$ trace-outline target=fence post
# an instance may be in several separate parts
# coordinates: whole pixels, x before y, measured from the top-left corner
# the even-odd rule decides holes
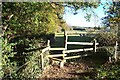
[[[64,31],[64,46],[67,51],[67,42],[68,38],[67,33],[68,32]]]
[[[64,66],[64,60],[62,60],[60,64],[60,68],[63,68]]]
[[[97,48],[96,43],[96,39],[94,39],[94,52],[96,52],[96,46]]]
[[[117,54],[118,56],[117,52],[117,48],[118,44],[116,40],[116,43],[114,47],[115,48],[115,52],[114,57],[115,61],[117,61]]]
[[[42,64],[41,62],[42,68],[43,71],[44,67],[44,62],[43,53],[41,53],[41,60]]]
[[[50,45],[50,40],[48,40],[47,45],[48,48]]]
[[[41,64],[43,70],[44,68],[44,60],[43,53],[44,53],[42,49],[41,58]],[[48,40],[47,45],[47,47],[50,47],[50,40]]]
[[[60,63],[60,68],[64,67],[64,62],[66,62],[65,58],[65,54],[64,50],[62,51],[63,55],[63,59]]]

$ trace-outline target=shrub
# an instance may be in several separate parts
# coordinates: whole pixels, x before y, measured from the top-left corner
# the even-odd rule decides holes
[[[115,43],[117,40],[117,34],[110,32],[101,32],[103,33],[99,33],[96,38],[100,46],[111,46],[115,45]]]
[[[116,62],[118,63],[111,63],[113,64],[107,63],[103,65],[99,68],[97,68],[98,76],[97,74],[97,79],[95,80],[120,80],[120,75],[119,77],[120,73],[120,61]]]
[[[34,37],[25,37],[15,38],[15,40],[8,41],[7,39],[2,38],[3,42],[2,40],[2,67],[3,67],[1,72],[0,70],[0,78],[2,78],[4,80],[14,80],[12,79],[19,80],[23,80],[25,78],[39,78],[40,75],[42,71],[41,64],[41,58],[40,53],[41,55],[41,49],[42,51],[43,47],[46,47],[46,43],[45,43],[47,38],[45,36],[45,39],[44,39],[40,37],[32,36]],[[47,66],[49,63],[49,59],[45,56],[49,54],[49,52],[47,52],[43,55],[44,59],[44,66]]]

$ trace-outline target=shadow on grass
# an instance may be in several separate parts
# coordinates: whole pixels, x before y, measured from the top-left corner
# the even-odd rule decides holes
[[[86,52],[74,53],[70,53],[69,56],[74,55],[82,55],[86,54],[89,56],[84,56],[79,58],[71,59],[67,60],[67,62],[73,62],[78,63],[83,62],[81,63],[89,64],[96,67],[98,66],[98,67],[106,63],[107,62],[109,57],[108,56],[106,53],[96,52],[96,53],[92,51],[88,51]]]

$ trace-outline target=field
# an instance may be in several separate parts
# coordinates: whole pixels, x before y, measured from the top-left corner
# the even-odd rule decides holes
[[[94,40],[94,37],[83,36],[77,35],[69,35],[68,40],[70,42],[90,42]],[[62,34],[58,34],[60,35],[56,35],[55,38],[55,43],[53,43],[52,42],[51,47],[59,48],[60,47],[64,47],[64,35]],[[81,49],[79,48],[90,47],[88,46],[73,45],[68,45],[68,49],[79,49],[77,48]]]

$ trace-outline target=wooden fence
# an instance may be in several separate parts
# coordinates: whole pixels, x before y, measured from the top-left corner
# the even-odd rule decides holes
[[[60,66],[61,67],[65,66],[64,65],[64,61],[65,63],[67,59],[77,58],[82,57],[81,55],[75,56],[73,56],[67,57],[67,54],[70,53],[75,52],[73,53],[78,52],[85,51],[94,50],[96,53],[97,46],[98,44],[95,39],[94,42],[68,42],[68,34],[70,33],[71,35],[71,32],[66,32],[65,30],[64,35],[64,48],[50,48],[50,50],[62,50],[62,54],[49,55],[48,57],[49,57],[55,60],[60,61],[61,61]],[[88,45],[93,46],[91,45],[95,46],[91,48],[79,49],[68,50],[68,45],[71,45],[69,44],[74,45]],[[58,59],[57,57],[62,57],[62,59]],[[76,34],[80,34],[78,32],[74,32]],[[82,56],[88,56],[86,54]],[[94,34],[96,33],[92,33],[90,34]],[[86,34],[86,33],[85,32],[85,34]]]
[[[68,59],[78,58],[83,56],[87,56],[87,54],[74,56],[69,56],[68,58],[67,54],[72,53],[74,53],[83,51],[87,51],[94,50],[92,51],[96,52],[97,46],[98,45],[100,44],[96,42],[98,41],[95,40],[95,38],[93,42],[68,42],[68,34],[67,36],[68,32],[64,32],[64,48],[51,48],[50,45],[50,40],[48,40],[47,47],[42,50],[41,58],[42,62],[42,68],[44,68],[44,59],[43,54],[47,51],[55,51],[59,50],[57,51],[62,50],[62,53],[60,54],[54,54],[50,55],[52,54],[47,55],[47,57],[53,60],[60,61],[60,67],[63,67],[65,62],[66,62],[67,58]],[[77,49],[68,50],[68,45],[84,45],[93,46],[91,48]],[[117,59],[117,55],[118,55],[117,51],[117,47],[118,45],[116,41],[115,50],[114,58]],[[62,57],[62,59],[57,58],[59,57]]]
[[[64,31],[64,46],[67,51],[67,48],[69,44],[74,45],[94,45],[94,50],[96,53],[96,47],[98,44],[94,38],[94,42],[93,43],[87,42],[68,42],[68,34],[73,33],[79,34],[83,33],[82,34],[87,34],[87,32],[82,32],[84,33],[76,31]],[[98,34],[95,32],[91,32],[91,34]],[[81,49],[82,51],[84,50],[82,49]]]

